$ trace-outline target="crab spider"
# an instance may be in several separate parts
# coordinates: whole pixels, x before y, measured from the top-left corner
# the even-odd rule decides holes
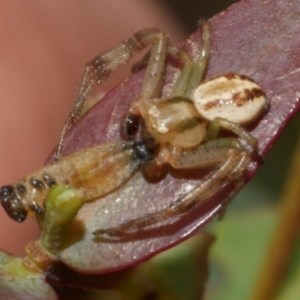
[[[202,25],[202,37],[203,41],[199,56],[195,62],[184,50],[169,45],[167,35],[156,28],[148,28],[140,31],[119,45],[104,52],[89,63],[84,71],[73,108],[64,126],[55,155],[55,162],[13,184],[0,188],[0,201],[10,217],[20,222],[24,220],[29,210],[43,217],[45,200],[53,187],[59,185],[76,189],[85,202],[93,200],[111,192],[130,178],[133,172],[140,168],[146,176],[160,176],[161,170],[167,165],[176,169],[192,169],[212,167],[212,170],[198,186],[188,194],[174,202],[164,210],[126,222],[114,228],[100,229],[94,232],[96,238],[103,235],[118,236],[133,230],[139,230],[167,218],[185,214],[193,207],[204,201],[228,184],[235,183],[235,188],[227,200],[239,190],[243,182],[243,173],[253,156],[258,157],[257,140],[242,127],[257,119],[268,105],[262,88],[252,80],[244,76],[233,74],[221,75],[203,82],[199,85],[209,57],[210,25],[206,21]],[[130,57],[148,46],[151,46],[142,88],[139,98],[131,103],[124,125],[125,137],[130,140],[106,144],[83,150],[64,158],[60,159],[65,135],[80,116],[82,108],[93,86],[102,82],[120,65],[127,62]],[[169,54],[182,62],[182,68],[170,94],[167,98],[161,98],[166,63],[166,56]],[[218,138],[220,129],[232,132],[237,138]]]
[[[168,46],[167,37],[163,34],[157,36],[157,40],[154,41],[140,96],[136,101],[132,102],[127,118],[126,132],[132,132],[132,127],[136,129],[137,115],[141,119],[146,131],[155,142],[155,157],[144,164],[144,173],[149,176],[159,176],[162,167],[168,165],[176,169],[193,169],[209,167],[215,167],[197,187],[186,195],[170,204],[166,209],[131,220],[112,228],[99,229],[94,232],[95,237],[108,236],[121,236],[130,231],[140,230],[166,219],[188,213],[191,208],[201,203],[227,185],[231,183],[236,184],[233,191],[225,202],[230,200],[243,185],[243,175],[249,162],[254,155],[256,159],[261,160],[258,150],[257,140],[241,126],[254,122],[267,108],[269,104],[262,89],[258,84],[248,77],[231,73],[214,77],[199,84],[205,70],[209,56],[210,36],[210,24],[205,21],[202,25],[202,45],[199,56],[195,62],[182,50]],[[183,67],[177,80],[169,96],[165,98],[160,98],[163,73],[167,53],[183,60]],[[238,138],[218,138],[219,130],[229,131],[235,134]]]

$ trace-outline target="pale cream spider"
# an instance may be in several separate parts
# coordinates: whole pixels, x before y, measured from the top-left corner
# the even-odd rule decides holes
[[[44,203],[52,187],[58,185],[75,188],[86,202],[91,201],[111,192],[123,183],[140,167],[147,177],[160,176],[166,165],[176,169],[194,169],[212,167],[212,169],[195,189],[183,197],[176,200],[166,209],[131,220],[113,228],[95,230],[95,236],[118,236],[133,230],[139,230],[165,219],[188,213],[190,209],[217,193],[226,185],[234,183],[235,189],[228,197],[228,201],[239,190],[243,183],[243,176],[250,159],[259,157],[258,153],[257,140],[241,126],[255,121],[268,106],[268,102],[261,87],[252,80],[244,76],[233,74],[221,75],[203,82],[199,85],[206,67],[209,55],[210,35],[210,26],[208,22],[202,22],[202,46],[196,62],[184,51],[168,44],[168,36],[157,28],[148,28],[140,31],[117,46],[106,51],[98,56],[88,64],[83,74],[77,97],[72,110],[64,126],[55,156],[55,162],[13,184],[0,188],[0,201],[11,218],[20,222],[25,219],[28,211],[32,211],[38,215],[44,215]],[[60,159],[65,135],[80,116],[84,104],[93,86],[102,82],[119,66],[127,61],[133,55],[151,44],[151,49],[147,58],[144,79],[139,98],[131,103],[124,125],[125,138],[132,140],[111,143],[85,149],[64,158]],[[182,68],[170,94],[167,98],[160,98],[164,79],[167,54],[182,62]],[[218,138],[220,130],[229,131],[238,137]]]
[[[247,125],[254,121],[267,109],[269,104],[261,87],[251,79],[245,76],[234,74],[225,74],[206,80],[199,85],[208,61],[210,44],[210,26],[208,22],[202,22],[202,46],[197,60],[193,62],[192,58],[184,51],[169,45],[166,34],[155,29],[147,29],[136,34],[133,39],[121,44],[96,58],[88,68],[92,68],[98,77],[99,72],[105,74],[109,73],[124,57],[128,57],[150,43],[152,44],[140,97],[131,104],[125,125],[125,130],[129,138],[135,138],[140,124],[146,132],[141,135],[149,149],[154,148],[155,155],[153,159],[143,164],[143,171],[146,176],[160,176],[161,169],[167,165],[177,169],[193,169],[209,167],[214,167],[203,182],[188,194],[170,204],[166,209],[128,221],[116,227],[96,230],[93,234],[97,237],[105,236],[119,236],[131,231],[139,230],[151,225],[172,217],[188,213],[191,208],[201,203],[227,185],[232,183],[236,184],[234,190],[228,197],[228,201],[236,194],[243,184],[244,171],[252,157],[261,160],[258,150],[257,140],[240,125]],[[166,57],[169,53],[183,62],[183,67],[176,81],[170,94],[167,98],[160,98],[164,76]],[[234,133],[239,138],[218,138],[220,129]],[[117,53],[115,60],[110,55]],[[105,62],[108,55],[109,63]]]

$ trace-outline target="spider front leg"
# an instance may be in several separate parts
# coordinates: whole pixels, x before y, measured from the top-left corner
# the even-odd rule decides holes
[[[187,214],[192,208],[202,203],[218,192],[227,185],[232,183],[235,184],[234,190],[223,201],[230,201],[233,196],[238,192],[242,185],[244,172],[251,157],[251,153],[243,149],[237,139],[233,138],[223,138],[210,141],[197,147],[191,151],[187,150],[181,153],[178,153],[168,159],[168,163],[174,168],[179,169],[194,169],[214,166],[214,169],[189,193],[174,201],[163,210],[126,222],[114,228],[100,229],[94,232],[95,237],[107,236],[112,237],[120,237],[131,231],[143,230],[149,226],[170,218],[176,217]]]
[[[62,152],[64,140],[67,133],[73,126],[78,119],[80,118],[82,110],[91,90],[96,84],[100,84],[106,80],[120,65],[124,64],[134,55],[143,49],[151,45],[152,45],[150,56],[145,76],[145,83],[142,88],[141,98],[150,97],[150,98],[159,96],[161,91],[163,75],[165,66],[165,59],[167,51],[168,39],[167,35],[158,28],[147,28],[138,32],[132,37],[126,40],[117,46],[106,51],[101,54],[88,63],[83,73],[76,97],[72,109],[67,118],[61,133],[58,145],[55,152],[54,158],[56,161],[60,159]]]

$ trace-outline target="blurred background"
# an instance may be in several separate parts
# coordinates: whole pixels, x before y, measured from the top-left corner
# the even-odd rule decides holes
[[[19,1],[13,0],[0,2],[0,81],[1,95],[0,126],[0,183],[6,184],[23,176],[41,166],[58,141],[59,134],[66,116],[69,111],[76,93],[76,88],[85,63],[99,53],[140,29],[149,26],[157,26],[170,33],[172,40],[176,43],[182,41],[195,30],[199,18],[208,18],[218,13],[236,1],[200,0],[160,0],[146,1],[130,0],[121,6],[119,1],[64,1],[54,0],[50,2],[35,0]],[[226,222],[236,220],[242,226],[246,210],[250,221],[260,225],[262,217],[269,220],[269,215],[277,201],[288,170],[289,160],[293,153],[300,120],[297,115],[290,123],[281,137],[269,153],[263,166],[255,177],[243,190],[228,209],[225,219],[212,225],[211,229],[218,232],[227,227]],[[29,220],[24,224],[17,224],[9,219],[1,209],[0,248],[22,256],[24,244],[37,237],[39,232],[34,220]],[[221,251],[217,241],[212,253],[212,287],[216,287],[224,277],[222,272],[227,263],[220,256]],[[104,87],[104,92],[125,77],[127,71],[123,70]],[[247,242],[254,247],[258,244],[256,233],[252,232],[247,238]],[[268,226],[263,239],[265,244],[272,225]],[[223,298],[215,294],[213,299],[226,299],[226,293],[222,291]],[[261,252],[261,245],[257,245],[257,252]],[[236,248],[236,252],[245,250]],[[263,214],[256,214],[257,209]],[[229,256],[233,250],[229,248]],[[258,254],[257,263],[261,259]],[[234,247],[240,247],[238,242]]]

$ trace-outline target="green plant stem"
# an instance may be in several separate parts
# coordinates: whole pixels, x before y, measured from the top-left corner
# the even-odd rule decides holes
[[[281,284],[284,279],[299,235],[300,223],[300,186],[299,182],[300,178],[300,137],[298,137],[298,141],[294,155],[292,159],[287,179],[281,198],[281,206],[279,212],[278,220],[276,228],[265,257],[261,272],[260,272],[250,300],[270,300],[275,299],[279,291]]]
[[[40,240],[42,245],[52,254],[56,254],[63,240],[64,233],[65,231],[73,220],[84,203],[85,202],[84,198],[76,188],[65,187],[57,185],[51,190],[46,202],[46,212],[45,219],[43,223],[43,229]]]

